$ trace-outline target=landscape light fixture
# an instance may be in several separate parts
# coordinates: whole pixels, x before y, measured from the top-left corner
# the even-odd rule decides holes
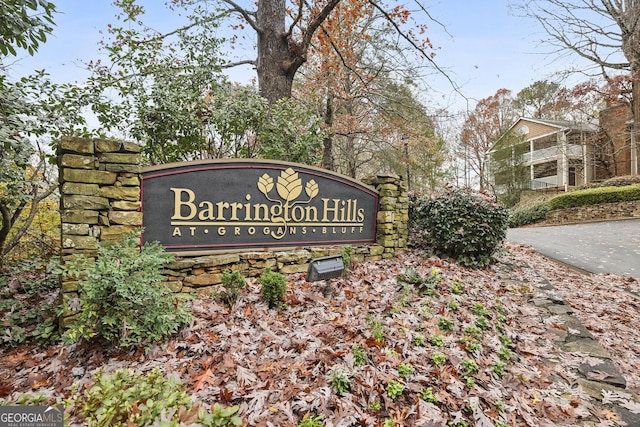
[[[341,276],[344,269],[344,265],[342,255],[333,255],[335,256],[330,256],[313,259],[309,264],[305,281],[312,282],[334,278]]]

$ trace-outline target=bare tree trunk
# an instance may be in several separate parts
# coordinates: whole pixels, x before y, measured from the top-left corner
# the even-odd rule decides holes
[[[356,178],[357,168],[356,156],[355,151],[355,138],[350,135],[346,137],[346,149],[347,175],[353,178]]]
[[[323,146],[323,167],[334,172],[335,169],[333,153],[333,135],[331,131],[333,124],[333,95],[330,89],[327,93],[325,114],[324,117],[324,123],[328,131],[327,135],[324,137]]]

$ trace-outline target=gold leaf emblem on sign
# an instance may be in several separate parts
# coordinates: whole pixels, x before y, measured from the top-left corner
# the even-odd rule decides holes
[[[309,196],[310,200],[312,199],[318,194],[319,190],[318,185],[314,180],[310,180],[306,185],[305,190],[306,194]]]
[[[268,195],[268,194],[273,188],[274,184],[273,180],[269,175],[265,173],[258,179],[258,183],[257,184],[258,188],[263,194]]]
[[[277,180],[277,184],[276,186],[279,196],[287,202],[295,199],[301,194],[302,190],[302,180],[298,177],[298,173],[292,169],[288,168],[280,173],[280,175]]]

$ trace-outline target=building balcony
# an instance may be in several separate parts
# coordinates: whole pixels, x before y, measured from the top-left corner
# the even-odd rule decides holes
[[[551,147],[534,151],[524,154],[522,160],[528,164],[534,164],[549,161],[558,158],[561,154],[561,147]],[[566,146],[567,152],[566,154],[568,158],[581,158],[583,154],[581,145],[570,144]]]

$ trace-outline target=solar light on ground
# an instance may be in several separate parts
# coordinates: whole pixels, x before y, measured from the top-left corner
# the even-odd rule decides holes
[[[307,272],[306,279],[308,282],[312,282],[329,279],[341,276],[344,269],[343,259],[341,255],[336,255],[334,256],[330,256],[313,259],[309,264]]]

